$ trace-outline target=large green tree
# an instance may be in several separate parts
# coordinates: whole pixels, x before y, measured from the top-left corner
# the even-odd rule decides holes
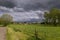
[[[7,14],[3,14],[0,18],[0,23],[4,25],[2,26],[6,26],[12,22],[13,18],[11,15]]]
[[[52,8],[49,12],[45,12],[44,16],[46,20],[47,23],[50,23],[56,25],[58,22],[59,24],[60,18],[60,10],[56,8]]]

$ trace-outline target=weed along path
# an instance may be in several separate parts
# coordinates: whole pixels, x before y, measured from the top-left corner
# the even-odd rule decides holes
[[[6,27],[0,27],[0,40],[6,40]]]

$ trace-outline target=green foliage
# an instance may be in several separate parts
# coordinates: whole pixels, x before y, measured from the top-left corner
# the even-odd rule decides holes
[[[7,14],[3,14],[0,18],[0,24],[3,24],[3,26],[6,26],[12,22],[13,18],[11,15]]]
[[[49,13],[47,12],[46,11],[44,15],[46,20],[48,23],[51,23],[55,25],[58,23],[59,23],[60,19],[60,10],[56,8],[52,8]]]

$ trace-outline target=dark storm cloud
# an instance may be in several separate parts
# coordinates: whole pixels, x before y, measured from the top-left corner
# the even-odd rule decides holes
[[[15,4],[16,2],[17,7],[23,7],[24,9],[31,10],[31,9],[34,10],[43,8],[44,9],[49,9],[53,7],[55,7],[60,8],[60,0],[14,0]]]
[[[15,5],[12,0],[0,0],[0,6],[3,6],[11,8],[15,6]]]
[[[15,0],[15,2],[18,8],[19,7],[23,7],[24,9],[31,10],[31,9],[34,10],[42,8],[46,8],[45,7],[50,0]]]
[[[60,0],[0,0],[0,5],[8,7],[16,7],[14,6],[19,7],[21,7],[25,9],[26,10],[37,10],[42,8],[45,9],[50,9],[51,7],[55,7],[60,8]]]

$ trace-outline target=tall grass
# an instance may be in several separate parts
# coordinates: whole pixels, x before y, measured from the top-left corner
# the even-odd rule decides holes
[[[8,39],[9,40],[9,39],[12,40],[26,40],[30,37],[34,35],[35,27],[38,33],[39,38],[41,38],[43,40],[60,40],[60,27],[55,27],[48,25],[49,26],[45,25],[35,24],[10,24],[12,25],[8,25],[8,35],[7,33],[8,37],[7,35]]]

